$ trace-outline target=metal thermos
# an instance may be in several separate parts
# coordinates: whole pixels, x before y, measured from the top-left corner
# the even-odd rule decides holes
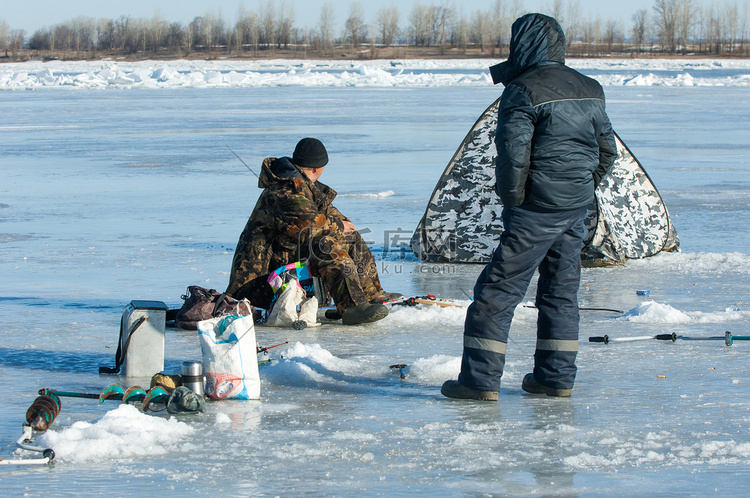
[[[204,394],[204,383],[202,363],[198,361],[184,361],[181,366],[181,372],[182,384],[197,394],[203,396]]]

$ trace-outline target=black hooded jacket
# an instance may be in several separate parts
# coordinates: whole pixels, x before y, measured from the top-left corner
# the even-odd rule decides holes
[[[570,210],[589,205],[594,199],[595,186],[611,167],[616,157],[616,144],[613,131],[605,110],[605,96],[600,84],[565,65],[565,37],[558,23],[553,18],[539,14],[527,14],[513,23],[509,60],[490,68],[494,82],[506,85],[501,100],[495,143],[497,148],[496,171],[496,190],[504,206],[512,207],[527,203],[547,210]]]

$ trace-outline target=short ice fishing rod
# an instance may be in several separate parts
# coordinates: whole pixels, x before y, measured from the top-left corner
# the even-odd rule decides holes
[[[289,341],[285,341],[285,342],[278,344],[266,347],[262,347],[256,344],[256,348],[257,354],[264,353],[262,354],[267,354],[268,350],[281,346],[285,345],[289,343]]]
[[[608,335],[600,336],[595,336],[589,337],[589,342],[609,344],[611,342],[630,342],[648,340],[655,340],[676,342],[677,340],[702,341],[706,341],[719,340],[724,341],[726,346],[732,346],[734,341],[739,341],[750,340],[750,336],[745,336],[733,335],[730,331],[726,331],[723,336],[715,336],[699,337],[679,335],[675,333],[669,334],[661,334],[650,336],[643,336],[616,338],[609,337]]]

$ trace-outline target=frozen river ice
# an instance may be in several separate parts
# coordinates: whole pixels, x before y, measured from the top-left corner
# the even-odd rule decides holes
[[[635,342],[603,345],[587,343],[587,336],[631,337],[673,332],[690,336],[749,335],[750,299],[750,145],[745,124],[749,107],[743,69],[705,68],[692,76],[715,83],[704,86],[658,84],[686,80],[684,69],[665,65],[645,68],[582,68],[607,82],[608,111],[615,129],[646,168],[669,208],[681,242],[681,251],[612,268],[583,270],[581,306],[615,308],[627,313],[583,312],[576,388],[571,400],[523,395],[520,380],[531,369],[535,338],[535,310],[519,307],[512,331],[499,403],[460,402],[441,397],[438,386],[458,374],[464,309],[404,308],[364,328],[332,325],[299,331],[258,327],[260,345],[290,342],[281,360],[261,365],[262,401],[210,403],[205,416],[148,416],[128,407],[64,398],[61,415],[42,440],[58,454],[51,466],[31,468],[0,466],[0,487],[9,495],[175,494],[188,492],[217,495],[560,495],[743,494],[750,483],[750,344],[742,341],[729,348],[720,341]],[[0,393],[0,458],[12,454],[25,414],[40,387],[97,393],[114,379],[96,374],[99,365],[112,364],[121,311],[132,299],[151,299],[177,306],[188,284],[224,289],[234,246],[259,193],[254,176],[233,156],[232,149],[256,172],[265,156],[289,155],[298,138],[315,135],[326,144],[332,160],[322,180],[340,192],[335,205],[355,222],[378,254],[384,287],[409,295],[435,294],[467,304],[479,265],[422,265],[409,253],[394,252],[389,243],[408,240],[443,169],[474,120],[501,92],[477,77],[472,83],[436,84],[189,87],[86,88],[26,86],[37,91],[0,91]],[[167,371],[176,371],[181,361],[201,358],[196,333],[167,330]],[[405,380],[390,364],[408,363]],[[366,80],[374,71],[354,74]],[[635,293],[647,288],[650,299]]]

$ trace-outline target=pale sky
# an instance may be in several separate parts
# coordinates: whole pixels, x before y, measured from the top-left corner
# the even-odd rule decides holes
[[[28,37],[41,27],[55,25],[82,15],[96,19],[115,19],[124,14],[134,18],[152,18],[157,12],[165,21],[187,23],[209,11],[220,13],[226,22],[232,25],[241,6],[248,10],[256,10],[268,0],[100,0],[3,0],[3,7],[0,11],[0,21],[5,21],[11,29],[24,29]],[[605,0],[562,0],[565,7],[577,1],[582,19],[593,18],[598,14],[602,20],[617,19],[625,29],[630,26],[632,14],[641,9],[653,12],[654,0],[609,1]],[[375,13],[382,7],[397,6],[401,15],[401,27],[408,25],[408,16],[414,4],[431,5],[453,5],[462,10],[466,18],[475,10],[488,10],[495,0],[360,0],[366,23],[374,23]],[[294,26],[313,29],[319,25],[321,6],[328,1],[334,6],[336,26],[342,26],[349,13],[350,5],[356,0],[275,0],[277,7],[284,1],[294,9]],[[522,3],[528,11],[549,13],[554,0],[527,0]],[[506,0],[507,5],[514,0]]]

